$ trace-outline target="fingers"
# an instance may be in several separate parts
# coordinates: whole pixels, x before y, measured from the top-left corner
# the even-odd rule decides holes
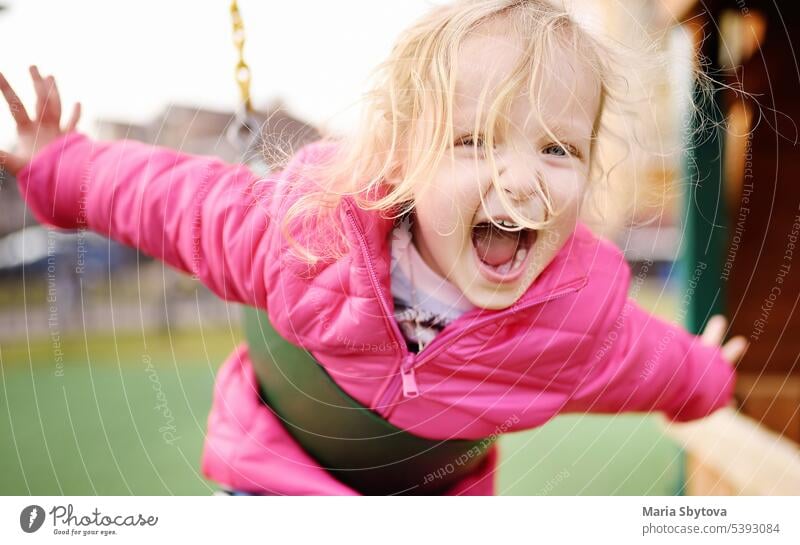
[[[9,107],[11,114],[17,125],[18,129],[21,129],[32,123],[22,103],[3,75],[0,73],[0,89]]]
[[[15,176],[26,164],[23,159],[15,155],[0,150],[0,170],[5,170]]]
[[[62,109],[60,95],[55,79],[51,74],[46,80],[50,84],[49,88],[48,103],[48,109],[53,121],[58,125],[60,124]]]
[[[65,132],[71,132],[75,130],[81,114],[81,105],[79,102],[74,105],[72,114],[69,120],[65,129]]]
[[[54,76],[49,76],[43,79],[36,65],[32,65],[29,69],[34,86],[37,98],[35,119],[41,124],[60,125],[61,113],[62,106],[59,92]],[[12,115],[19,130],[33,123],[18,96],[2,74],[0,74],[0,90],[9,106]],[[77,117],[81,113],[73,111],[73,116],[69,123],[77,124]]]
[[[60,99],[53,75],[42,79],[37,67],[34,64],[29,70],[35,87],[37,98],[37,118],[42,124],[60,125],[61,109]]]
[[[744,354],[749,346],[749,344],[745,337],[741,336],[736,336],[728,341],[722,348],[722,354],[725,359],[732,364],[736,364]]]
[[[35,113],[36,119],[41,120],[44,116],[46,101],[45,85],[36,65],[29,66],[29,71],[33,82],[37,100]]]
[[[701,336],[702,342],[708,345],[720,345],[724,338],[727,327],[727,319],[722,315],[718,314],[711,317],[706,326]]]
[[[721,345],[726,333],[728,326],[728,320],[722,315],[714,315],[708,322],[701,336],[701,341],[705,344],[713,346],[717,346]],[[736,336],[724,344],[721,348],[722,355],[726,360],[732,364],[736,364],[744,354],[749,346],[748,342],[744,336]]]

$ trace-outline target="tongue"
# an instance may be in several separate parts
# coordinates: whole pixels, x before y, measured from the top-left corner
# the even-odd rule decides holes
[[[484,262],[492,266],[498,266],[510,261],[516,253],[520,237],[520,232],[509,232],[503,231],[492,226],[486,226],[482,224],[474,228],[473,237],[473,242],[479,258]]]

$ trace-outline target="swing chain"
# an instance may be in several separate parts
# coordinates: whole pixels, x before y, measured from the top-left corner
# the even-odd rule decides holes
[[[269,170],[260,153],[250,153],[250,150],[260,147],[262,132],[261,124],[252,107],[250,91],[251,73],[250,67],[244,60],[244,50],[245,36],[243,19],[239,10],[237,0],[231,0],[230,10],[233,26],[233,41],[238,53],[238,62],[235,69],[235,78],[240,89],[240,105],[235,114],[235,123],[230,124],[226,132],[227,139],[236,149],[247,156],[243,161],[255,172],[265,177]]]
[[[252,110],[250,93],[251,73],[249,65],[244,61],[244,53],[245,33],[243,20],[236,0],[232,0],[230,10],[233,28],[233,41],[238,53],[238,61],[235,68],[235,78],[239,87],[241,102],[247,112]]]

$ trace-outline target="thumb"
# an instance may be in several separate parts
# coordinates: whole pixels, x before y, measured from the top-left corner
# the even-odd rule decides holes
[[[744,336],[739,335],[731,339],[723,345],[721,350],[724,358],[733,365],[737,364],[749,347],[749,344],[747,340]]]
[[[26,161],[20,157],[0,150],[0,169],[4,170],[15,176],[25,167]]]
[[[711,317],[701,335],[701,339],[705,344],[715,346],[721,344],[725,336],[725,332],[727,328],[727,319],[722,314],[718,314]]]

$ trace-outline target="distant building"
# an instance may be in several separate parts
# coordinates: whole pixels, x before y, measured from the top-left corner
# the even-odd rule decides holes
[[[240,127],[235,113],[218,111],[182,105],[168,105],[163,113],[146,125],[136,125],[106,120],[96,123],[97,138],[105,140],[127,138],[167,147],[193,154],[214,155],[232,163],[241,163],[253,158],[252,152],[240,148],[228,137]],[[319,136],[314,127],[296,118],[287,112],[281,101],[277,101],[264,110],[253,112],[252,118],[261,130],[261,144],[265,144],[268,158],[276,147],[295,149]],[[247,141],[248,132],[245,128],[241,134],[245,137],[242,141]]]

